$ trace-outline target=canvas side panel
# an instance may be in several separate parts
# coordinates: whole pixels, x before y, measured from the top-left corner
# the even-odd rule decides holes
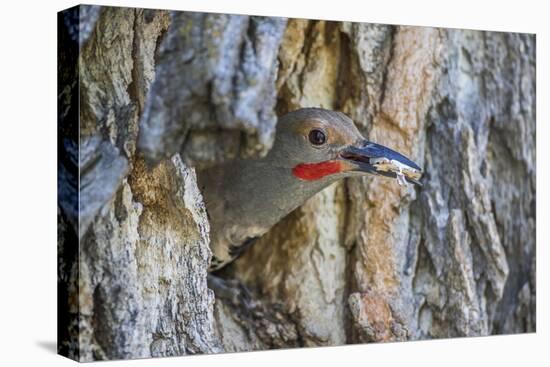
[[[58,203],[57,207],[58,229],[58,264],[57,268],[58,282],[57,349],[59,354],[75,360],[79,360],[78,329],[79,308],[78,297],[78,247],[78,132],[78,84],[79,22],[79,6],[58,12],[57,18],[58,44],[57,96],[58,100],[58,141],[57,145],[58,161],[57,171],[58,175]]]

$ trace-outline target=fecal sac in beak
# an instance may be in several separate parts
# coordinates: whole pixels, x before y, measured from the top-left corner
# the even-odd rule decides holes
[[[372,142],[364,141],[359,148],[354,146],[350,146],[342,151],[341,157],[356,165],[356,171],[360,171],[396,178],[400,185],[406,185],[407,182],[422,186],[419,181],[422,175],[422,169],[415,163],[405,156],[387,147]]]

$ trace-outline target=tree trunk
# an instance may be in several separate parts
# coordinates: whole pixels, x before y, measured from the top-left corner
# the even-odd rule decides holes
[[[82,6],[60,13],[59,134],[59,352],[83,361],[387,341],[529,332],[535,331],[535,35],[184,12]],[[250,314],[237,303],[216,299],[205,281],[210,257],[208,220],[194,171],[240,157],[262,156],[271,148],[277,116],[298,108],[316,106],[346,112],[369,139],[405,153],[424,168],[423,188],[401,187],[395,181],[377,177],[346,179],[325,189],[281,221],[223,272],[223,277],[240,280],[251,291],[256,312]]]

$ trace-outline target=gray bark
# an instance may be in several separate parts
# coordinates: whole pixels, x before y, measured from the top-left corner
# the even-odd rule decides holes
[[[79,28],[62,16],[60,37],[68,44],[77,39],[77,60],[67,47],[60,50],[60,137],[60,151],[71,159],[59,161],[59,218],[60,352],[83,361],[387,341],[529,332],[535,331],[535,117],[535,35],[259,17],[82,6]],[[393,180],[371,177],[351,179],[333,184],[286,217],[222,273],[223,277],[240,281],[251,291],[253,313],[238,302],[216,299],[205,283],[210,254],[208,220],[194,171],[238,157],[261,156],[270,149],[277,116],[295,108],[317,106],[346,112],[368,138],[409,155],[424,168],[423,188],[400,187]],[[77,191],[81,192],[78,206],[73,202]]]

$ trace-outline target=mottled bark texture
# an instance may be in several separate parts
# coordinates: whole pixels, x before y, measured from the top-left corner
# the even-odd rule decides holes
[[[59,14],[59,94],[59,352],[82,361],[236,351],[527,332],[535,331],[535,35],[229,15],[81,6]],[[346,112],[368,138],[406,154],[424,167],[423,188],[401,187],[393,180],[377,177],[352,178],[332,185],[286,217],[221,274],[243,299],[216,299],[206,282],[209,259],[209,223],[194,171],[238,157],[261,156],[270,149],[278,115],[297,108],[317,106]]]
[[[238,156],[244,157],[266,153],[271,145],[276,121],[274,110],[276,99],[275,81],[277,74],[277,54],[286,22],[284,18],[252,17],[248,16],[183,12],[171,13],[171,25],[159,49],[156,75],[143,115],[139,137],[139,146],[146,159],[154,164],[163,158],[180,152],[187,163],[200,167],[211,165]]]

